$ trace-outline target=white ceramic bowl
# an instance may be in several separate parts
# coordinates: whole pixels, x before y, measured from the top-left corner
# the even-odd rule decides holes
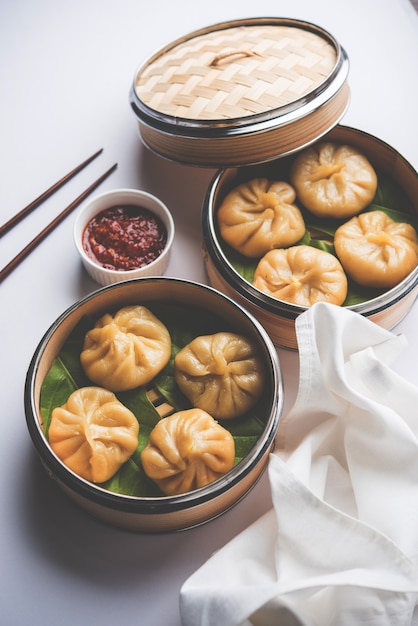
[[[91,277],[98,283],[103,286],[118,282],[129,280],[142,277],[157,276],[164,274],[168,264],[175,231],[174,222],[170,212],[164,203],[154,195],[144,191],[133,189],[115,189],[96,196],[86,203],[77,215],[74,227],[74,241],[84,266]],[[117,270],[107,269],[89,257],[83,247],[82,241],[84,229],[92,218],[102,211],[117,206],[129,205],[141,207],[150,211],[163,222],[167,232],[167,241],[163,252],[153,261],[147,265],[133,270]]]
[[[246,310],[212,288],[187,281],[164,277],[155,277],[123,282],[103,287],[71,306],[51,326],[39,343],[28,370],[25,391],[25,413],[29,432],[47,473],[75,503],[93,515],[110,524],[135,531],[155,533],[182,530],[205,523],[231,508],[254,487],[266,467],[270,452],[273,448],[283,406],[282,376],[277,353],[265,330]],[[131,496],[109,491],[78,476],[65,465],[52,450],[43,429],[42,402],[42,389],[45,378],[66,341],[80,322],[87,319],[96,320],[103,314],[131,304],[141,304],[151,309],[167,307],[165,315],[171,316],[176,309],[178,315],[182,315],[182,309],[206,330],[208,322],[212,330],[231,330],[252,339],[259,348],[265,367],[265,390],[258,404],[257,434],[251,447],[228,473],[204,487],[175,496]],[[248,425],[238,423],[238,428],[248,429]],[[245,429],[244,438],[252,433]]]

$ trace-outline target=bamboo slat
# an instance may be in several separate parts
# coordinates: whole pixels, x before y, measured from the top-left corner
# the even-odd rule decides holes
[[[154,60],[137,76],[136,91],[143,102],[153,109],[171,116],[197,120],[232,119],[265,112],[275,108],[285,106],[312,92],[328,78],[336,64],[337,52],[330,42],[319,35],[299,27],[268,25],[258,25],[223,29],[192,38],[177,46]]]

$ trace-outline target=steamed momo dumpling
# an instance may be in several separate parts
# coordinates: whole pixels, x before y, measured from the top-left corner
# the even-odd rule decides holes
[[[165,325],[150,311],[146,307],[137,305],[123,307],[114,315],[106,314],[98,320],[94,328],[87,332],[80,357],[82,365],[86,374],[90,380],[97,384],[113,391],[119,391],[128,390],[146,384],[160,372],[168,362],[171,354],[171,337]]]
[[[209,413],[217,419],[228,419],[238,417],[253,407],[262,394],[264,383],[264,369],[262,360],[255,345],[245,337],[237,334],[226,332],[221,332],[197,337],[177,353],[174,362],[174,377],[180,389],[193,405]]]
[[[338,228],[335,234],[334,241],[335,250],[346,272],[359,284],[372,287],[385,287],[389,288],[397,284],[402,280],[416,267],[418,260],[418,239],[416,231],[410,224],[394,221],[382,211],[373,211],[363,213],[353,218]]]
[[[143,468],[148,477],[152,479],[166,495],[176,495],[200,488],[212,482],[227,472],[233,467],[235,452],[235,446],[233,436],[207,413],[197,408],[177,412],[160,420],[151,432],[148,443],[140,455]]]
[[[309,211],[318,216],[339,218],[350,217],[358,213],[373,201],[377,187],[377,174],[367,158],[356,149],[350,146],[337,144],[330,142],[324,142],[313,145],[301,152],[296,158],[291,169],[290,180],[296,191],[298,198]]]
[[[48,437],[51,448],[67,467],[84,479],[97,483],[101,483],[111,478],[130,457],[138,446],[139,423],[133,413],[120,402],[112,392],[98,387],[84,387],[73,392],[63,406],[54,409],[48,433]]]
[[[218,210],[217,217],[221,235],[225,242],[242,254],[248,257],[259,257],[272,248],[281,247],[292,245],[302,238],[305,232],[304,220],[298,207],[294,204],[296,196],[294,189],[287,182],[272,182],[264,178],[257,178],[241,184],[230,192],[226,196]]]
[[[332,304],[341,305],[347,296],[348,286],[346,275],[341,264],[335,256],[330,253],[305,245],[285,249],[269,251],[260,261],[255,271],[253,283],[255,287],[275,298],[294,304],[302,306],[310,306],[317,302],[324,301]]]

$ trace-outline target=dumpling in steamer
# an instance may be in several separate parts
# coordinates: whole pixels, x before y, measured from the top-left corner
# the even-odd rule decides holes
[[[180,411],[160,420],[151,432],[148,443],[140,455],[143,468],[148,477],[152,479],[166,495],[176,495],[206,486],[230,470],[234,465],[235,447],[233,436],[207,413],[197,408],[193,408],[184,411]]]
[[[165,325],[150,311],[146,307],[137,305],[123,307],[114,315],[106,314],[98,320],[94,328],[87,332],[80,357],[82,365],[86,374],[91,381],[112,391],[122,391],[132,389],[146,384],[162,370],[168,362],[171,354],[171,337]]]
[[[393,287],[406,277],[416,266],[418,261],[418,238],[415,229],[409,224],[394,221],[382,211],[373,211],[363,213],[353,218],[338,228],[335,234],[334,243],[336,252],[347,274],[360,285],[375,287]]]
[[[317,302],[323,301],[338,305],[343,303],[347,295],[348,286],[346,276],[341,264],[335,256],[329,253],[310,246],[301,245],[290,248],[270,251],[260,261],[255,271],[253,283],[255,287],[275,298],[294,304],[302,306],[310,306]]]
[[[365,156],[356,149],[347,145],[341,145],[330,142],[324,142],[313,145],[301,152],[296,158],[291,169],[290,180],[296,191],[298,198],[307,209],[317,216],[342,218],[354,216],[371,203],[375,196],[377,185],[377,176],[373,167]]]
[[[230,192],[223,201],[217,212],[217,218],[221,235],[225,242],[242,254],[248,257],[260,257],[270,249],[292,245],[302,238],[305,232],[305,223],[299,208],[294,204],[296,196],[294,189],[287,182],[272,182],[264,178],[257,178],[241,184]]]
[[[238,334],[226,332],[221,332],[197,337],[176,354],[174,362],[174,377],[180,389],[194,406],[206,411],[217,419],[228,419],[238,417],[252,408],[260,397],[264,386],[264,368],[262,359],[254,343],[245,337]]]
[[[119,401],[111,391],[96,387],[84,387],[73,392],[63,406],[54,409],[48,433],[48,437],[51,448],[67,467],[86,480],[96,483],[101,483],[111,478],[130,457],[137,448],[138,442],[139,423],[133,413]]]

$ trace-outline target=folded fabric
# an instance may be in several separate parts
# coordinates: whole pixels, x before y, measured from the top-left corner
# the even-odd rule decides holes
[[[418,388],[403,379],[389,368],[406,344],[405,338],[391,333],[350,310],[321,303],[312,307],[297,319],[296,326],[300,359],[300,381],[295,404],[280,425],[275,452],[270,457],[268,470],[274,508],[219,551],[184,583],[179,597],[183,626],[283,626],[301,624],[307,626],[410,626],[418,614],[418,566]]]

